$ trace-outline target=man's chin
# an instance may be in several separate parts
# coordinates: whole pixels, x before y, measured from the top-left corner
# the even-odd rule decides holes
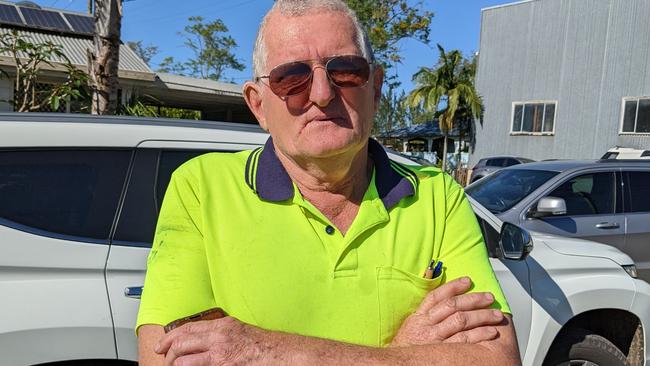
[[[338,140],[327,138],[317,140],[303,146],[302,150],[304,155],[316,159],[343,158],[346,156],[353,156],[360,150],[363,145],[363,143],[357,140],[345,141]]]

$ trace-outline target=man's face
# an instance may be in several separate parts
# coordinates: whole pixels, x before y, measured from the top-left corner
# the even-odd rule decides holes
[[[265,79],[257,83],[247,83],[244,87],[245,98],[262,127],[270,132],[278,149],[290,158],[304,160],[350,156],[357,154],[365,145],[370,134],[373,116],[378,103],[383,75],[381,68],[372,69],[368,84],[362,87],[338,88],[329,82],[323,64],[316,62],[313,66],[313,76],[310,88],[296,95],[280,98],[271,91]],[[352,21],[340,12],[316,11],[300,17],[287,17],[276,13],[268,20],[265,37],[267,54],[265,74],[278,65],[294,61],[317,60],[334,55],[362,55],[355,42],[356,35]]]

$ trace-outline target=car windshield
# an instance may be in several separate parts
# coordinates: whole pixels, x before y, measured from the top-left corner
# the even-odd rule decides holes
[[[501,213],[510,209],[528,195],[559,172],[539,170],[511,169],[503,169],[481,179],[467,188],[465,192],[494,214]]]

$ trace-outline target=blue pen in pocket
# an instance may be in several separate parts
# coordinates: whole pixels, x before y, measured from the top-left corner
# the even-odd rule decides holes
[[[438,261],[433,272],[433,274],[432,278],[434,278],[434,279],[440,276],[442,272],[442,267],[443,263],[442,261]]]

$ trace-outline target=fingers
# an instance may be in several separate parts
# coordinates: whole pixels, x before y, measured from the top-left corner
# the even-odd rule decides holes
[[[497,328],[489,326],[484,326],[469,330],[458,333],[443,341],[445,343],[462,343],[475,344],[481,342],[493,340],[497,337],[498,333]]]
[[[459,333],[487,325],[499,325],[503,320],[503,314],[499,310],[487,309],[481,309],[483,310],[478,310],[459,312],[453,314],[437,325],[437,332],[442,339],[447,339]]]
[[[208,366],[212,363],[208,352],[203,353],[186,355],[178,358],[173,362],[172,366]]]
[[[157,346],[154,350],[156,353],[163,354],[167,353],[169,349],[175,340],[188,334],[197,333],[202,333],[207,331],[213,327],[212,322],[214,321],[199,321],[185,324],[180,327],[173,330],[162,337]]]
[[[429,319],[435,324],[442,322],[444,320],[456,312],[484,309],[488,308],[494,301],[493,294],[482,292],[480,293],[474,293],[458,295],[447,299],[436,304],[427,312]]]
[[[467,277],[462,277],[449,282],[448,282],[433,290],[424,298],[416,312],[419,314],[427,314],[431,308],[442,301],[444,301],[455,296],[463,294],[471,288],[471,280]]]
[[[178,337],[173,341],[166,354],[164,365],[167,366],[176,365],[180,362],[180,358],[185,358],[182,356],[186,356],[194,354],[200,354],[209,350],[211,344],[210,339],[210,335],[206,333],[194,333],[192,334],[187,334],[182,337]],[[192,359],[187,357],[185,363]]]

